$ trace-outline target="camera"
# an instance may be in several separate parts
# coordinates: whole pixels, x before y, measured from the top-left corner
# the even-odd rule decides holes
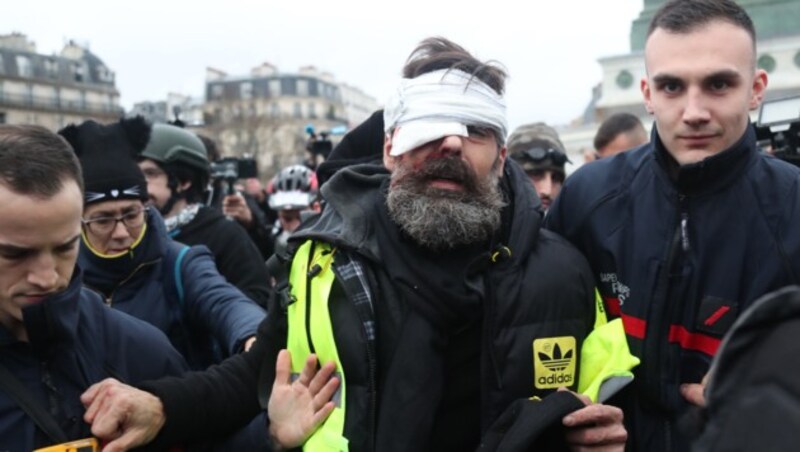
[[[333,148],[332,142],[329,138],[329,132],[323,131],[316,133],[312,125],[306,125],[306,132],[309,136],[306,145],[306,150],[310,152],[314,156],[321,156],[327,159],[328,156]]]
[[[257,164],[254,158],[244,158],[228,157],[212,163],[210,165],[211,178],[216,179],[235,180],[240,179],[253,178],[258,176]]]
[[[758,121],[755,128],[759,145],[776,157],[800,167],[800,96],[764,101],[760,108]]]
[[[256,160],[252,158],[248,158],[226,157],[210,164],[210,176],[212,180],[225,181],[227,185],[226,194],[232,194],[235,192],[234,183],[240,179],[254,178],[258,177],[258,172]]]

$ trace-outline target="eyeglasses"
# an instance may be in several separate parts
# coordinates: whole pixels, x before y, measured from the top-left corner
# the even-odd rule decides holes
[[[118,222],[122,222],[127,229],[134,229],[140,227],[144,224],[146,216],[146,210],[142,208],[126,212],[119,216],[100,217],[87,220],[82,218],[82,224],[92,233],[99,236],[109,235],[116,227]]]
[[[562,166],[567,162],[572,163],[569,159],[566,154],[558,150],[550,148],[546,149],[537,147],[528,149],[521,153],[535,162],[539,162],[549,158],[555,165]]]

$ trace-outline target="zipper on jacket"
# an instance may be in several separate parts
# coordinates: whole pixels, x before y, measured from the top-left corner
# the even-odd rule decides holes
[[[494,347],[495,332],[494,329],[494,317],[495,297],[494,288],[491,281],[491,272],[487,272],[484,276],[487,295],[484,300],[484,315],[482,333],[482,341],[486,346],[486,352],[489,356],[490,363],[498,389],[502,391],[504,387]]]
[[[50,414],[55,418],[58,419],[60,412],[58,393],[58,390],[54,383],[46,361],[41,361],[40,369],[41,373],[41,381],[46,388]]]
[[[684,202],[685,198],[682,194],[680,198],[681,210],[681,239],[682,247],[684,252],[688,252],[690,249],[690,244],[688,230],[688,213],[684,207]]]
[[[305,321],[307,340],[310,353],[314,354],[315,350],[312,339],[310,326],[311,322],[311,306],[312,302],[311,287],[311,280],[320,273],[321,268],[318,264],[314,264],[313,260],[315,248],[315,242],[312,241],[310,247],[307,268],[309,269],[306,278],[306,284],[305,302],[306,304]],[[318,366],[322,365],[318,361]]]
[[[141,263],[124,279],[117,285],[107,297],[100,292],[95,289],[98,292],[104,297],[105,305],[112,306],[114,294],[125,284],[129,281],[143,268],[151,265],[159,261],[154,259],[153,261]]]
[[[660,379],[663,372],[672,372],[672,368],[664,363],[670,352],[669,331],[675,311],[681,304],[676,300],[672,300],[672,279],[676,263],[681,252],[685,254],[691,249],[689,239],[687,197],[681,193],[678,197],[678,215],[672,241],[668,252],[666,264],[660,272],[657,293],[660,300],[654,300],[653,306],[656,308],[648,317],[647,333],[645,338],[646,344],[644,356],[653,356],[652,365],[647,367],[645,372],[644,387],[652,401],[660,410],[670,406],[670,402],[665,397],[664,387],[660,383]],[[670,420],[666,420],[661,425],[663,430],[665,450],[672,450],[672,428]]]
[[[663,401],[662,388],[659,382],[662,370],[662,361],[668,348],[668,335],[674,306],[670,302],[671,278],[676,259],[680,250],[685,250],[684,246],[688,246],[688,238],[684,240],[685,227],[684,216],[689,216],[685,212],[685,196],[679,195],[679,216],[668,252],[666,263],[661,269],[658,279],[657,292],[658,300],[654,300],[652,312],[648,315],[645,339],[646,344],[644,356],[653,357],[652,361],[653,365],[647,366],[644,373],[644,385],[647,391],[653,397],[653,401],[660,405]]]

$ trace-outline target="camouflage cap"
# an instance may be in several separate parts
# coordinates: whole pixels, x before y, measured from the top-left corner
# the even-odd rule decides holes
[[[566,155],[566,150],[555,129],[542,122],[518,126],[510,136],[507,145],[509,156],[519,163],[525,171],[541,169],[558,171],[564,174],[564,164],[569,161]],[[542,153],[542,157],[535,159],[530,156],[528,151],[537,148],[547,151],[553,151]],[[553,153],[563,155],[563,158],[553,158]]]
[[[566,154],[564,146],[559,137],[555,129],[542,122],[537,123],[529,124],[520,126],[513,131],[508,140],[507,147],[510,154],[518,153],[530,148],[534,145],[548,144],[548,147],[559,151]]]

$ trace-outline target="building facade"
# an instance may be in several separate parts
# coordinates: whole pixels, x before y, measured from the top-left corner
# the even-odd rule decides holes
[[[72,42],[67,43],[59,55],[45,55],[37,53],[35,44],[22,34],[14,33],[0,36],[0,123],[19,124],[37,124],[55,131],[71,123],[77,123],[90,119],[105,123],[115,121],[124,114],[119,102],[119,93],[115,85],[115,74],[95,55],[85,47]]]
[[[313,66],[302,67],[295,73],[283,73],[268,62],[252,69],[250,74],[245,76],[231,76],[217,69],[207,68],[203,126],[202,131],[215,139],[224,155],[255,158],[258,162],[261,178],[266,179],[283,167],[301,162],[308,158],[306,144],[309,137],[306,130],[310,124],[317,133],[334,129],[349,128],[359,123],[378,108],[375,99],[352,87],[337,82],[331,74],[319,71]]]
[[[201,128],[204,124],[204,102],[199,98],[172,92],[170,92],[165,101],[143,101],[134,104],[128,115],[133,116],[139,115],[153,123],[162,123],[173,122],[179,119],[186,127],[197,128]]]

